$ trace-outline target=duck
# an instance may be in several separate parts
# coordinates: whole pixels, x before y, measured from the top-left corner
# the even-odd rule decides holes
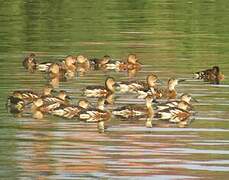
[[[52,110],[51,114],[57,116],[69,119],[72,119],[78,117],[80,111],[81,112],[83,110],[87,109],[89,106],[90,105],[88,101],[84,99],[80,100],[79,99],[78,105],[68,104],[69,105],[63,104],[62,104],[58,107]]]
[[[23,63],[22,63],[25,68],[26,69],[30,71],[30,72],[34,72],[37,67],[38,62],[37,61],[35,58],[37,56],[33,53],[30,53],[29,55],[24,58]]]
[[[140,91],[138,90],[142,90],[150,88],[154,88],[159,81],[157,75],[153,74],[149,74],[146,79],[146,83],[145,81],[127,81],[117,82],[118,86],[117,89],[119,89],[119,92],[123,93],[130,92],[134,93]]]
[[[187,121],[190,116],[191,116],[191,112],[188,111],[180,108],[178,107],[171,107],[161,110],[159,110],[156,112],[154,117],[159,119],[162,120],[166,120],[173,123],[178,123],[182,122]]]
[[[172,107],[177,107],[184,110],[191,110],[193,108],[191,104],[190,103],[191,99],[192,100],[196,102],[198,102],[197,100],[190,95],[186,93],[185,93],[181,95],[180,100],[172,100],[162,103],[157,104],[155,109],[158,110],[162,110]]]
[[[87,86],[87,87],[83,89],[83,94],[87,97],[93,97],[97,98],[102,97],[106,98],[107,97],[115,92],[115,88],[116,84],[115,79],[112,77],[107,77],[105,81],[105,86],[99,86],[101,85],[95,86]]]
[[[44,103],[49,104],[57,103],[65,105],[68,105],[69,104],[69,100],[71,100],[71,98],[67,95],[66,91],[62,90],[60,90],[58,95],[56,96],[50,95],[42,96],[41,98],[43,102],[44,100]]]
[[[135,69],[140,70],[141,69],[141,65],[138,61],[137,55],[135,54],[129,54],[127,58],[127,61],[126,66],[127,70],[130,70]]]
[[[52,91],[53,93],[53,88],[51,86],[47,85],[43,88],[43,93],[41,94],[39,94],[35,92],[32,90],[19,90],[13,91],[12,96],[16,98],[18,98],[24,101],[30,103],[28,102],[33,102],[33,101],[38,99],[39,97],[43,96],[47,96],[51,95]]]
[[[34,72],[36,70],[43,72],[47,72],[49,68],[53,63],[51,62],[41,62],[40,64],[40,62],[36,60],[36,56],[35,53],[32,53],[27,56],[25,58],[23,62],[23,66],[31,72]]]
[[[51,82],[53,78],[54,79],[58,79],[60,81],[65,81],[67,80],[66,76],[67,70],[63,65],[56,63],[52,63],[48,70],[48,77]]]
[[[97,123],[97,127],[100,132],[103,132],[105,128],[104,126],[104,122],[109,120],[111,117],[111,113],[108,111],[104,110],[104,106],[105,100],[104,98],[99,98],[98,100],[97,107],[92,107],[84,109],[83,110],[79,112],[78,119],[82,121],[95,123],[95,122]]]
[[[101,58],[93,58],[89,59],[90,63],[93,67],[94,70],[101,70],[99,69],[106,70],[107,68],[107,64],[112,61],[111,57],[109,55],[105,55]]]
[[[151,104],[153,99],[153,96],[149,96],[145,97],[145,105],[147,106],[139,105],[128,105],[117,108],[112,111],[112,113],[114,116],[119,118],[123,120],[134,120],[148,117],[146,118],[152,119],[153,115],[154,115],[154,111]]]
[[[195,79],[201,79],[207,82],[209,82],[213,84],[220,84],[220,81],[224,80],[224,75],[221,71],[220,73],[220,69],[219,66],[214,66],[210,69],[208,69],[194,73]]]
[[[86,57],[82,55],[78,55],[77,58],[77,72],[80,72],[78,73],[83,74],[90,70],[91,66],[90,62]]]

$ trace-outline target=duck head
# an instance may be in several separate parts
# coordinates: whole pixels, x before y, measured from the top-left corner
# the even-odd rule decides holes
[[[53,87],[50,85],[46,85],[43,89],[43,95],[46,96],[51,95],[52,92],[54,92]]]
[[[151,75],[148,75],[146,81],[147,79],[147,83],[149,87],[154,87],[156,84],[157,83],[161,82],[159,81],[157,75],[153,74],[149,74]]]
[[[61,90],[58,95],[59,98],[63,100],[67,100],[66,99],[70,100],[71,98],[67,95],[66,91],[62,90]]]
[[[111,59],[112,58],[108,55],[106,55],[102,57],[100,61],[100,64],[103,65],[107,64]]]
[[[176,85],[178,85],[178,80],[174,78],[170,78],[168,81],[168,88],[170,91],[174,90]]]
[[[136,63],[138,60],[137,56],[135,55],[137,54],[129,54],[127,58],[127,63],[133,64],[137,64]]]
[[[78,55],[76,61],[77,59],[77,63],[82,64],[88,62],[88,59],[82,55]]]
[[[213,66],[212,69],[214,74],[219,74],[220,70],[219,66]]]
[[[65,66],[66,65],[68,67],[75,66],[77,61],[77,58],[71,55],[70,55],[68,56],[64,59]]]
[[[53,63],[49,68],[48,72],[49,70],[49,73],[54,74],[59,74],[60,72],[60,68],[58,64],[57,63]]]

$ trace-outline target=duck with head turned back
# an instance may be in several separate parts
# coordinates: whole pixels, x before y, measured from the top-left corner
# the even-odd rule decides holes
[[[83,90],[83,94],[87,97],[99,97],[97,98],[101,97],[105,98],[109,96],[109,95],[114,93],[115,92],[115,88],[116,82],[115,84],[115,79],[111,77],[108,77],[105,81],[105,86],[88,86],[84,89]]]
[[[35,58],[36,55],[33,53],[32,53],[27,56],[25,58],[23,62],[23,66],[30,72],[34,72],[36,70],[38,63],[36,59]]]
[[[78,71],[81,75],[89,71],[91,67],[90,61],[84,56],[82,55],[78,55],[77,58],[77,73]]]
[[[92,65],[94,70],[107,70],[107,63],[108,65],[110,61],[111,63],[111,57],[108,55],[104,55],[103,57],[99,59],[97,58],[92,58],[89,60],[91,65]]]
[[[141,64],[137,61],[139,61],[136,55],[137,54],[129,54],[127,60],[127,65],[126,63],[127,67],[128,70],[135,69],[140,70],[141,68]]]
[[[194,73],[196,79],[201,79],[207,82],[209,82],[213,84],[220,84],[220,81],[224,80],[224,76],[220,71],[220,70],[219,66],[214,66],[210,69],[208,69]]]

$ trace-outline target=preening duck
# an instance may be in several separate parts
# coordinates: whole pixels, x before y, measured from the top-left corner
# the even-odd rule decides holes
[[[224,76],[220,71],[220,70],[219,66],[214,66],[210,69],[208,69],[194,73],[196,79],[201,79],[205,81],[209,82],[213,84],[220,84],[220,81],[224,80]]]
[[[103,97],[105,98],[109,96],[109,95],[114,93],[115,91],[115,87],[114,87],[116,83],[115,84],[115,79],[111,77],[108,77],[105,81],[105,86],[88,86],[84,89],[83,90],[83,94],[87,97]]]

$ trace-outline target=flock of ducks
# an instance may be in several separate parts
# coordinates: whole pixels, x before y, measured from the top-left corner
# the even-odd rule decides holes
[[[59,92],[55,90],[56,86],[54,82],[58,82],[63,80],[72,79],[78,74],[83,74],[91,70],[105,70],[125,71],[131,74],[135,73],[141,70],[142,66],[135,54],[129,54],[126,60],[116,60],[107,55],[101,58],[96,58],[88,59],[82,55],[74,56],[68,56],[57,62],[38,62],[34,53],[32,53],[23,60],[23,65],[28,71],[32,73],[36,71],[46,72],[50,83],[44,87],[42,93],[37,93],[31,90],[20,90],[14,91],[9,95],[7,105],[10,112],[18,115],[25,114],[32,115],[33,118],[42,119],[47,114],[68,119],[76,119],[87,122],[97,122],[99,131],[104,131],[105,127],[104,122],[109,120],[113,116],[122,120],[145,120],[146,127],[153,127],[152,123],[154,119],[166,120],[170,123],[174,123],[179,125],[179,127],[183,127],[189,124],[191,117],[194,113],[192,103],[192,101],[198,101],[187,93],[184,93],[178,98],[176,88],[177,84],[186,80],[182,79],[169,78],[166,87],[162,86],[162,82],[156,74],[152,73],[147,76],[145,81],[124,81],[118,82],[112,77],[107,77],[104,85],[87,86],[83,88],[83,99],[79,99],[78,103],[74,104],[66,91],[60,90]],[[194,78],[203,80],[215,84],[220,84],[220,81],[224,79],[224,75],[220,71],[219,66],[213,66],[212,68],[194,73]],[[119,95],[124,94],[135,94],[137,98],[144,99],[146,105],[127,105],[113,108],[115,93]],[[91,98],[97,98],[97,104],[93,105],[88,99]],[[108,109],[105,105],[111,104],[112,108]]]

